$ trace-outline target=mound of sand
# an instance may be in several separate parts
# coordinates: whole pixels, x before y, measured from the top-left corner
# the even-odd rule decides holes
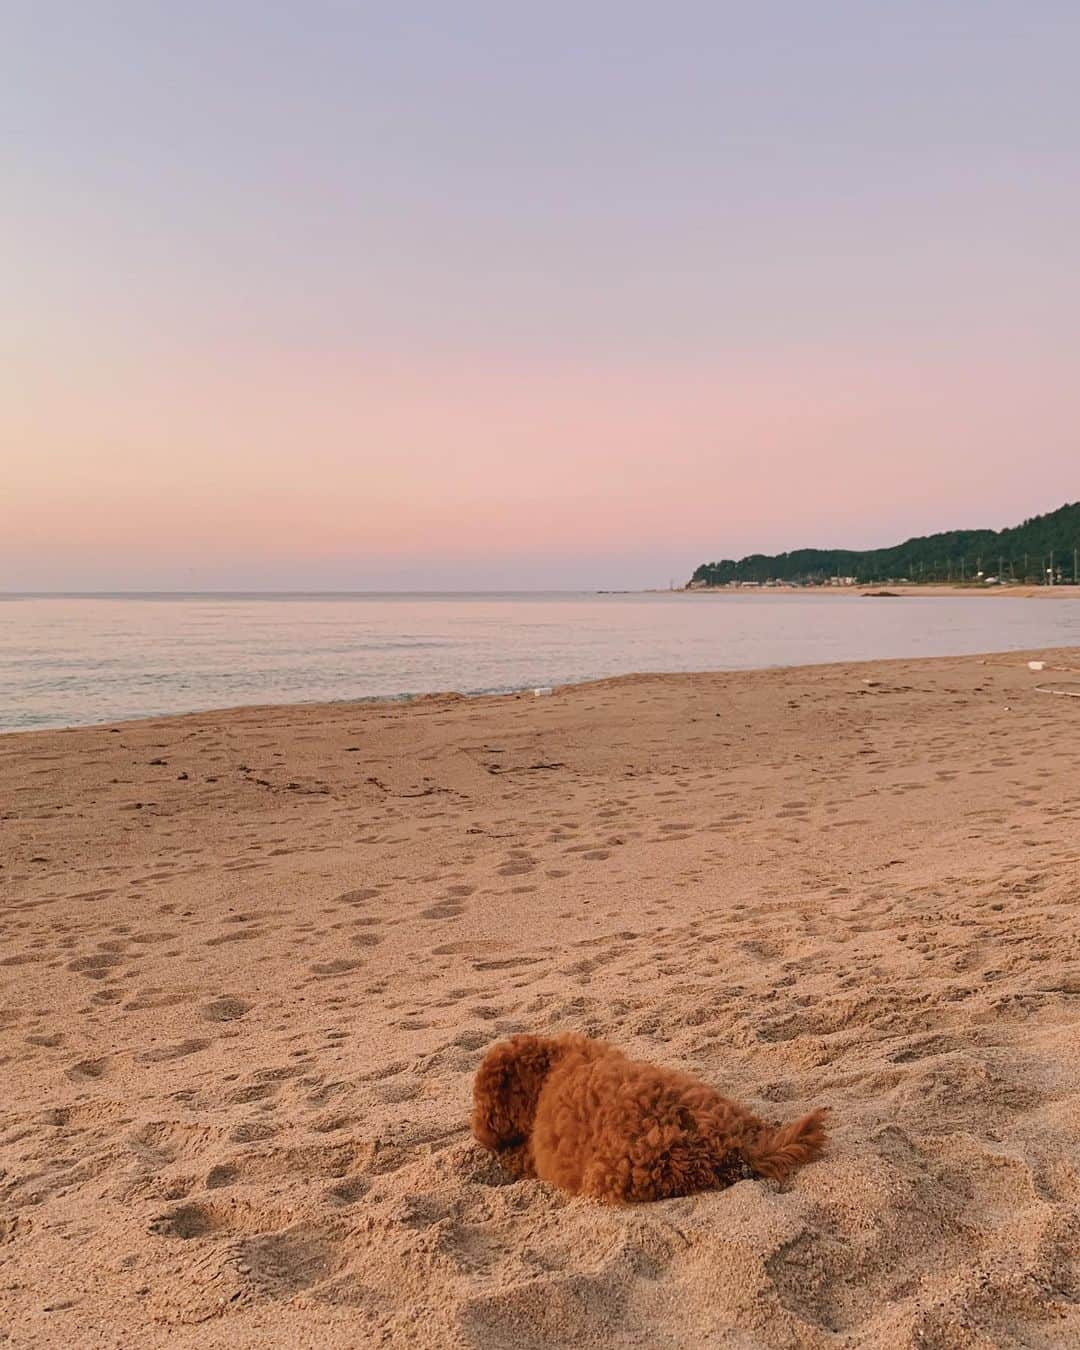
[[[555,1347],[972,1347],[1080,1345],[1080,799],[1080,712],[1074,701],[1040,696],[1021,656],[684,677],[636,677],[529,698],[249,710],[0,740],[0,1329],[14,1345]],[[471,1076],[489,1040],[518,1029],[578,1029],[709,1079],[772,1118],[833,1106],[833,1146],[783,1190],[761,1181],[653,1206],[610,1210],[506,1177],[465,1131]]]

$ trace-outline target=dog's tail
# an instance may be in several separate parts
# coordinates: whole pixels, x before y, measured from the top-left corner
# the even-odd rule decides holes
[[[794,1169],[819,1157],[828,1139],[824,1124],[829,1108],[820,1108],[798,1120],[779,1127],[771,1132],[763,1132],[753,1147],[747,1151],[747,1161],[754,1174],[781,1181]]]

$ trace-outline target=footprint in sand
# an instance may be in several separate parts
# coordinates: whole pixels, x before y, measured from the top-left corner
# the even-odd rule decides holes
[[[93,979],[103,979],[113,967],[121,964],[124,958],[120,955],[106,952],[89,955],[77,958],[68,964],[67,969]]]
[[[336,1244],[329,1239],[320,1226],[307,1224],[283,1232],[260,1235],[243,1242],[237,1250],[237,1267],[264,1296],[281,1300],[289,1299],[332,1275],[340,1262]]]
[[[228,1022],[240,1019],[252,1008],[252,1004],[241,998],[229,996],[222,996],[204,1005],[199,1011],[200,1016],[205,1020],[217,1022]]]
[[[211,1168],[205,1179],[205,1186],[208,1190],[224,1188],[233,1184],[240,1177],[240,1169],[233,1163],[222,1163]]]
[[[137,1056],[139,1063],[156,1063],[169,1062],[188,1057],[205,1049],[212,1043],[208,1040],[192,1038],[146,1051]]]
[[[73,1081],[92,1081],[102,1078],[108,1073],[111,1060],[107,1056],[94,1059],[85,1059],[71,1066],[65,1071],[65,1075]]]
[[[364,963],[361,959],[345,958],[340,958],[329,961],[314,963],[308,969],[318,977],[324,978],[348,973],[362,967]]]
[[[160,1216],[151,1223],[150,1230],[154,1235],[185,1240],[189,1240],[205,1236],[220,1229],[224,1226],[214,1211],[203,1205],[195,1203],[180,1206]]]
[[[509,877],[528,874],[535,868],[536,864],[534,860],[528,859],[512,859],[496,869],[498,874],[505,877]]]
[[[261,1142],[271,1138],[280,1132],[280,1126],[267,1121],[245,1121],[237,1124],[230,1133],[229,1138],[232,1142],[241,1143]]]
[[[543,958],[535,957],[520,957],[495,960],[481,961],[474,962],[474,969],[485,971],[496,971],[520,968],[538,963]]]
[[[370,1183],[365,1177],[351,1177],[331,1187],[326,1193],[328,1198],[343,1205],[352,1204],[361,1199],[370,1188]]]
[[[351,906],[361,905],[378,896],[379,892],[373,888],[361,888],[340,894],[336,900],[335,904]]]
[[[484,952],[492,952],[506,949],[508,944],[494,940],[479,940],[471,942],[465,941],[444,944],[432,949],[432,955],[473,955]]]
[[[465,907],[459,904],[443,903],[420,911],[421,917],[430,920],[439,920],[457,917],[464,912]]]

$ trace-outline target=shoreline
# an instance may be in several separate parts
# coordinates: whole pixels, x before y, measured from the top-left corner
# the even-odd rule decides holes
[[[678,594],[711,595],[822,595],[866,598],[941,597],[965,598],[976,596],[1021,599],[1080,599],[1080,584],[1068,583],[1050,586],[1020,584],[1001,586],[963,586],[940,583],[911,584],[895,583],[862,583],[850,586],[800,586],[778,582],[774,585],[686,586]]]
[[[1080,927],[1075,923],[1079,828],[1080,718],[1074,701],[1036,693],[1054,666],[1080,669],[1080,646],[1042,650],[674,675],[628,675],[558,688],[552,696],[428,697],[409,703],[266,705],[0,738],[0,1055],[9,1066],[0,1147],[3,1324],[14,1344],[249,1350],[271,1343],[420,1350],[742,1342],[770,1350],[844,1340],[874,1350],[946,1338],[960,1324],[982,1343],[1071,1343],[1080,1338],[1080,1258],[1073,1165],[1080,1110]],[[471,1078],[488,1044],[509,1033],[565,1030],[603,1036],[635,1056],[698,1075],[771,1120],[832,1107],[830,1148],[782,1189],[761,1180],[656,1205],[610,1209],[507,1177],[467,1133]]]
[[[634,671],[542,686],[527,685],[501,690],[460,691],[450,689],[411,694],[366,695],[351,699],[317,700],[222,705],[85,723],[5,729],[0,727],[0,746],[10,737],[56,734],[64,735],[97,730],[121,730],[142,724],[156,724],[186,719],[278,712],[284,710],[355,709],[367,706],[408,708],[422,704],[451,704],[461,701],[477,703],[541,699],[574,690],[638,680],[695,679],[721,675],[746,676],[779,671],[797,672],[893,664],[909,660],[929,663],[971,659],[987,663],[998,657],[1018,657],[1003,664],[1023,666],[1034,651],[1074,652],[1080,663],[1080,647],[1044,649],[1013,648],[977,653],[958,653],[916,658],[882,657],[863,661],[851,660],[708,669],[696,671]],[[1048,666],[1047,670],[1072,671],[1080,667]]]

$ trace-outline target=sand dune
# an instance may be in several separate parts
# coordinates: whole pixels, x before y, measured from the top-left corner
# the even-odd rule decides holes
[[[1080,700],[1039,695],[1024,655],[682,677],[636,677],[558,691],[553,696],[246,710],[0,739],[0,1342],[33,1345],[522,1347],[976,1347],[1080,1345]],[[491,1038],[524,1028],[583,1030],[704,1077],[771,1117],[832,1105],[832,1148],[783,1190],[762,1181],[648,1207],[606,1209],[506,1177],[465,1131],[471,1075]],[[1077,668],[1080,651],[1037,655]]]

